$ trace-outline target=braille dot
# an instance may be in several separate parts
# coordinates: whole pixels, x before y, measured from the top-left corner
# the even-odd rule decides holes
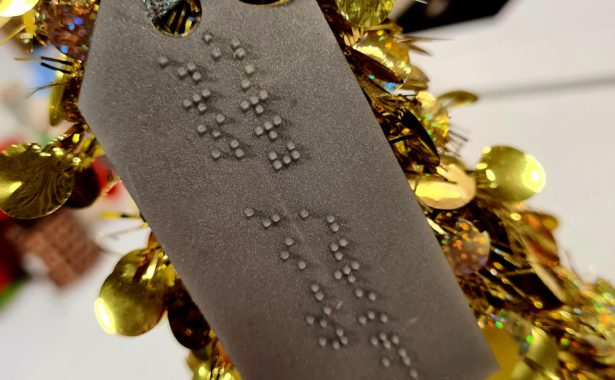
[[[211,154],[212,158],[217,160],[218,159],[220,158],[222,154],[221,153],[219,150],[215,149],[211,152]]]
[[[413,379],[417,379],[418,377],[418,371],[415,369],[411,369],[409,372],[410,375]]]
[[[329,325],[328,324],[327,320],[323,318],[319,321],[319,325],[323,328],[325,328]]]
[[[371,337],[370,340],[370,344],[375,347],[378,347],[379,345],[379,341],[377,337]]]
[[[340,343],[344,346],[347,346],[348,345],[348,341],[349,341],[347,336],[341,336],[339,339]]]
[[[320,291],[315,294],[315,299],[319,301],[322,301],[324,298],[324,294]]]
[[[278,137],[277,131],[273,130],[268,133],[268,138],[272,141],[276,140]]]
[[[348,244],[348,240],[345,238],[341,238],[338,242],[338,244],[342,247],[346,247]]]
[[[350,284],[354,284],[356,281],[356,277],[354,275],[350,274],[347,278],[348,283]]]
[[[296,144],[294,142],[290,141],[286,143],[286,147],[288,151],[292,151],[296,149]]]
[[[196,71],[197,67],[195,63],[193,62],[188,62],[186,66],[188,72],[192,73]]]
[[[266,101],[269,97],[269,95],[267,91],[266,90],[262,90],[260,91],[259,92],[259,97],[261,101]]]
[[[272,123],[268,121],[267,121],[264,123],[264,127],[265,131],[271,131],[274,127]]]
[[[204,114],[207,110],[207,108],[206,104],[202,103],[200,103],[197,108],[199,113],[202,114]]]
[[[380,316],[380,321],[383,323],[387,323],[388,321],[388,315],[383,313]]]
[[[279,223],[281,220],[281,216],[279,214],[275,213],[271,216],[271,220],[275,223]]]
[[[355,261],[352,261],[350,265],[353,270],[358,270],[360,269],[360,265],[358,261],[354,260]]]
[[[202,99],[201,95],[197,94],[195,94],[192,96],[192,100],[194,104],[197,104],[201,102],[202,100]]]
[[[315,320],[314,316],[310,315],[307,315],[305,319],[307,324],[309,325],[313,325],[315,321]]]
[[[265,218],[262,222],[263,227],[267,228],[271,227],[272,223],[272,222],[269,218]]]
[[[202,125],[198,125],[196,129],[198,133],[202,135],[206,133],[207,131],[207,127],[208,126],[200,124]]]
[[[284,242],[285,245],[289,247],[293,245],[295,241],[294,240],[293,238],[289,237],[287,237]]]
[[[240,47],[241,46],[241,42],[236,38],[232,38],[230,42],[231,47],[234,49],[236,49]]]
[[[354,293],[357,298],[362,298],[364,294],[364,291],[362,289],[358,288],[354,290]]]
[[[158,58],[158,62],[160,66],[160,67],[165,68],[169,63],[169,59],[165,56],[161,56]]]
[[[205,43],[210,43],[213,39],[213,37],[211,33],[207,33],[207,32],[203,34],[202,38]]]
[[[334,350],[338,350],[340,349],[340,345],[339,341],[336,340],[331,343],[333,344],[331,344]]]
[[[289,155],[285,155],[282,157],[282,161],[285,165],[289,165],[292,161]]]
[[[188,74],[188,73],[186,69],[187,68],[181,67],[177,69],[177,74],[180,79],[184,79]]]
[[[339,271],[335,271],[333,275],[336,280],[340,280],[343,276],[342,272],[338,270]]]
[[[365,325],[367,323],[367,319],[364,315],[360,315],[357,319],[360,324]]]
[[[238,148],[239,146],[239,141],[235,139],[234,139],[230,141],[229,146],[234,149]]]
[[[235,52],[234,54],[235,58],[239,59],[240,60],[244,58],[246,54],[245,50],[242,48],[238,48]]]
[[[245,151],[243,149],[239,148],[237,148],[234,152],[235,157],[239,159],[243,158],[245,155]]]
[[[221,136],[221,132],[217,130],[213,130],[212,132],[212,136],[216,139],[220,137]]]
[[[376,315],[375,312],[370,310],[370,311],[367,312],[367,315],[370,320],[374,320]]]
[[[382,341],[387,341],[388,339],[386,333],[382,332],[378,334],[379,339]]]
[[[211,90],[210,90],[206,88],[202,90],[201,91],[201,96],[205,99],[209,99],[211,95]]]
[[[256,96],[251,96],[249,99],[250,102],[252,106],[257,106],[255,105],[259,104],[259,98]]]
[[[273,161],[277,159],[278,157],[277,153],[275,151],[271,151],[268,153],[268,157],[270,161]]]
[[[242,81],[241,79],[240,86],[243,91],[248,90],[251,86],[252,85],[251,81],[247,79],[243,79]]]
[[[260,136],[259,137],[263,135],[264,131],[262,127],[258,126],[254,128],[254,132],[256,136]]]
[[[216,47],[212,49],[211,54],[214,59],[217,60],[221,58],[222,54],[221,50],[218,48]]]
[[[401,358],[404,365],[408,367],[410,367],[411,363],[411,359],[410,358],[406,356]]]
[[[323,308],[323,313],[328,316],[332,313],[332,308],[330,306],[326,306],[324,307]]]
[[[390,359],[386,357],[382,357],[381,360],[381,364],[385,367],[387,368],[390,367]]]
[[[342,271],[345,275],[349,275],[351,272],[351,268],[347,265],[345,265],[342,269]]]
[[[254,110],[257,115],[260,115],[264,113],[264,107],[260,104],[256,106]]]
[[[333,242],[333,243],[330,244],[329,247],[332,252],[337,252],[339,249],[339,245]]]
[[[192,74],[192,80],[195,82],[200,82],[202,79],[202,74],[198,72],[196,72]]]
[[[244,211],[244,215],[248,218],[249,218],[253,217],[255,213],[254,209],[250,208],[246,208]]]
[[[331,215],[327,215],[326,218],[325,217],[327,223],[330,224],[334,222],[335,222],[335,216]]]
[[[373,302],[374,301],[377,299],[377,296],[375,292],[369,292],[367,296],[369,300]]]
[[[301,211],[300,209],[299,216],[303,219],[305,219],[309,217],[309,212],[307,210],[303,209]]]
[[[344,257],[343,253],[339,252],[335,252],[337,253],[334,253],[334,257],[337,261],[341,261],[343,258]]]
[[[337,223],[332,223],[329,227],[332,232],[334,232],[334,233],[339,231],[340,227]]]
[[[251,64],[248,64],[244,66],[244,71],[248,76],[252,75],[255,71],[255,67]]]
[[[327,339],[323,337],[320,337],[318,340],[318,344],[323,347],[325,347],[327,344]]]
[[[398,350],[398,354],[402,357],[407,357],[407,351],[403,348],[399,348]]]
[[[280,258],[285,261],[286,260],[290,257],[290,253],[287,251],[282,251],[280,254]]]
[[[277,115],[274,115],[272,121],[273,119],[273,124],[276,126],[280,126],[282,124],[282,120],[281,116]]]
[[[277,160],[273,161],[272,165],[275,170],[280,170],[283,166],[282,162],[280,160]]]
[[[191,108],[193,104],[191,100],[186,99],[182,101],[182,106],[187,110]]]
[[[384,341],[383,344],[383,345],[388,351],[391,347],[391,342],[387,340],[388,341]]]
[[[391,341],[394,345],[398,345],[400,342],[400,340],[398,336],[394,334],[391,337]]]
[[[300,158],[300,153],[296,150],[295,150],[290,153],[291,158],[296,161],[297,160]]]
[[[310,289],[313,293],[317,293],[320,289],[320,286],[318,284],[314,283],[310,285]]]
[[[307,265],[307,263],[305,261],[301,260],[297,263],[297,267],[301,270],[302,270],[306,269]]]
[[[221,114],[217,114],[215,118],[217,124],[223,124],[226,120],[226,119],[225,115]]]

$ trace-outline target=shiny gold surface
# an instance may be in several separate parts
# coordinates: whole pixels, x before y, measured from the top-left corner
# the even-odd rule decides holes
[[[62,122],[65,118],[63,106],[63,101],[66,85],[67,77],[68,75],[60,71],[56,71],[55,80],[50,89],[49,108],[49,118],[51,126],[56,126]]]
[[[394,0],[335,0],[339,11],[345,19],[355,26],[362,27],[373,27],[383,22],[388,16],[394,5]]]
[[[449,119],[447,110],[437,98],[429,92],[421,91],[416,96],[417,108],[413,111],[424,127],[436,146],[442,146],[448,141],[449,125]]]
[[[0,0],[0,17],[9,17],[20,16],[26,13],[36,6],[36,4],[41,0]]]
[[[484,149],[476,171],[479,186],[487,192],[491,196],[506,202],[520,202],[528,199],[543,189],[546,181],[543,167],[534,157],[530,155],[511,147],[503,146],[488,147]]]
[[[0,209],[15,218],[25,219],[42,217],[51,213],[63,205],[69,197],[72,191],[75,179],[76,168],[79,161],[65,150],[59,147],[48,146],[43,149],[37,144],[22,144],[13,146],[3,152],[0,156]]]
[[[354,49],[375,60],[390,70],[403,82],[410,74],[412,70],[410,63],[410,57],[407,49],[403,45],[396,42],[394,35],[385,30],[369,31],[354,47]]]
[[[489,259],[490,247],[490,238],[488,233],[479,231],[470,221],[464,219],[460,219],[456,222],[455,229],[449,234],[451,235],[442,241],[442,249],[451,267],[457,275],[468,275],[476,272],[483,268]]]
[[[442,156],[440,165],[436,169],[436,175],[426,174],[421,176],[413,175],[407,175],[408,181],[420,202],[429,207],[442,210],[451,210],[458,209],[468,204],[476,196],[476,183],[474,178],[466,173],[465,169],[462,163],[455,159],[446,156]]]

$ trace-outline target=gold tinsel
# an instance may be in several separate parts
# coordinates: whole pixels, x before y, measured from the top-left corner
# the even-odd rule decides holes
[[[436,236],[501,367],[501,371],[490,379],[545,379],[578,380],[615,378],[615,288],[604,279],[590,284],[560,263],[558,247],[553,235],[558,223],[554,217],[525,207],[523,202],[541,190],[545,182],[545,172],[535,157],[511,147],[497,146],[486,148],[476,168],[468,168],[455,152],[461,141],[449,125],[449,109],[477,101],[476,95],[463,91],[453,91],[437,96],[428,91],[428,77],[411,62],[411,53],[426,53],[417,44],[428,40],[401,34],[401,28],[386,18],[394,2],[366,0],[320,0],[319,4],[339,43],[422,207],[428,223]],[[65,120],[75,124],[71,129],[46,147],[26,144],[9,148],[0,157],[0,209],[18,217],[39,217],[58,208],[67,200],[76,172],[83,171],[102,153],[78,110],[78,95],[91,32],[98,7],[96,0],[7,0],[0,7],[0,25],[10,25],[9,36],[18,36],[26,45],[51,43],[65,55],[63,59],[42,58],[42,64],[57,71],[56,81],[51,84],[50,122],[53,126]],[[194,373],[193,379],[241,379],[239,375],[153,237],[147,248],[126,254],[105,283],[96,304],[97,314],[102,326],[111,333],[136,335],[149,331],[167,311],[171,328],[180,343],[192,350],[188,362]],[[168,20],[183,16],[193,3],[187,0],[180,13],[164,15],[159,28],[171,34],[182,34],[184,25],[173,26]],[[73,16],[84,21],[76,31],[67,27]],[[16,167],[40,174],[20,177]],[[123,292],[109,291],[121,286]]]

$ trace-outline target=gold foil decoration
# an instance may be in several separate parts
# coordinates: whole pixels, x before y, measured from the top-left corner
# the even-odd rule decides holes
[[[473,199],[476,194],[476,184],[474,178],[467,174],[462,163],[459,161],[450,157],[442,156],[440,164],[436,169],[436,175],[426,174],[421,176],[411,175],[407,175],[409,184],[413,189],[419,201],[429,207],[442,210],[451,210],[458,209],[466,205]]]
[[[337,7],[342,16],[348,21],[355,26],[367,28],[369,27],[373,27],[383,22],[388,16],[393,7],[395,0],[336,0]]]
[[[425,91],[421,91],[416,96],[417,107],[412,111],[420,121],[427,132],[433,141],[435,145],[439,147],[445,145],[448,140],[449,126],[449,119],[447,110],[435,96],[430,93]]]
[[[558,247],[555,239],[551,231],[546,225],[542,216],[532,212],[524,212],[520,214],[524,227],[522,231],[522,240],[527,250],[529,256],[542,264],[550,266],[558,264],[559,260]]]
[[[478,96],[472,93],[466,91],[459,90],[448,92],[437,97],[445,108],[449,109],[473,103],[478,100]]]
[[[511,147],[503,146],[488,147],[484,149],[476,172],[479,186],[489,195],[505,202],[520,202],[528,199],[543,189],[546,181],[543,167],[534,157],[530,155]]]
[[[3,152],[0,156],[0,209],[13,217],[23,219],[38,218],[49,214],[56,210],[64,204],[71,194],[74,185],[76,168],[80,161],[63,149],[52,145],[42,148],[36,144],[23,144],[13,146]]]
[[[164,298],[169,288],[173,285],[174,271],[166,262],[166,258],[160,250],[150,250],[135,250],[122,258],[110,276],[105,280],[95,305],[96,316],[99,324],[107,333],[128,336],[135,336],[140,335],[150,330],[158,324],[165,311]]]
[[[183,285],[178,279],[173,289],[169,294],[166,301],[168,313],[168,318],[171,329],[178,342],[185,347],[194,350],[198,350],[204,348],[211,340],[209,334],[211,330],[209,325]]]
[[[442,249],[451,267],[457,275],[468,275],[477,272],[485,266],[489,258],[490,248],[490,238],[488,233],[479,231],[470,221],[460,218],[455,225],[454,231],[450,231],[448,236],[442,242]]]
[[[69,75],[66,74],[58,70],[55,75],[55,80],[51,87],[50,91],[49,106],[49,121],[52,126],[56,126],[61,123],[65,119],[65,115],[63,105],[64,95]]]
[[[385,30],[379,30],[366,33],[364,37],[354,46],[354,49],[375,60],[393,72],[398,78],[401,83],[410,75],[412,68],[408,51],[405,47],[397,42],[394,35]]]
[[[0,17],[11,17],[20,16],[26,13],[35,7],[39,0],[0,0]]]

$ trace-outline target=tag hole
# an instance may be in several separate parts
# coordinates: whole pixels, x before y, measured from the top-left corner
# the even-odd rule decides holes
[[[185,37],[195,30],[202,17],[201,0],[144,0],[145,5],[150,19],[156,28],[163,33],[175,37]]]

